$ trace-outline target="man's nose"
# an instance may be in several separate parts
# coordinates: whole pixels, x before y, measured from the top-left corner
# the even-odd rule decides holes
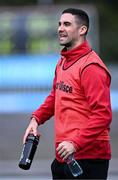
[[[58,28],[59,33],[60,31],[64,31],[64,26],[62,25],[61,24]]]

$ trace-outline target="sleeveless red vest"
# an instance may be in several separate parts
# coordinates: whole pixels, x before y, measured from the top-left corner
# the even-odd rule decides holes
[[[81,75],[84,69],[91,64],[96,64],[103,68],[108,74],[110,77],[110,74],[107,68],[102,61],[94,51],[91,51],[86,55],[75,62],[71,66],[66,69],[63,68],[64,62],[64,60],[60,60],[57,66],[56,72],[57,76],[56,84],[55,105],[55,131],[56,135],[55,139],[57,143],[66,140],[70,140],[74,137],[79,136],[79,132],[81,128],[83,128],[86,124],[87,119],[88,119],[91,112],[89,105],[86,100],[83,89],[81,87]],[[108,129],[105,129],[103,133],[96,139],[100,140],[109,140]]]

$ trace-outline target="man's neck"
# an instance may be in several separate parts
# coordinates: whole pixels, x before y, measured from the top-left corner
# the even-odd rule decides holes
[[[84,38],[80,39],[77,43],[72,45],[73,46],[67,47],[66,46],[67,51],[71,50],[81,45],[86,39],[87,38]]]

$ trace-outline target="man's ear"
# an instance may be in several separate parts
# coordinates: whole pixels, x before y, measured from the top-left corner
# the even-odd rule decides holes
[[[79,28],[79,34],[81,35],[85,35],[87,31],[87,27],[83,25]]]

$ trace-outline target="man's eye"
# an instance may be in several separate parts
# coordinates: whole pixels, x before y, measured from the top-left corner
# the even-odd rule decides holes
[[[68,22],[63,23],[66,25],[64,26],[70,26],[72,24]]]
[[[61,26],[61,23],[59,21],[58,26]]]

